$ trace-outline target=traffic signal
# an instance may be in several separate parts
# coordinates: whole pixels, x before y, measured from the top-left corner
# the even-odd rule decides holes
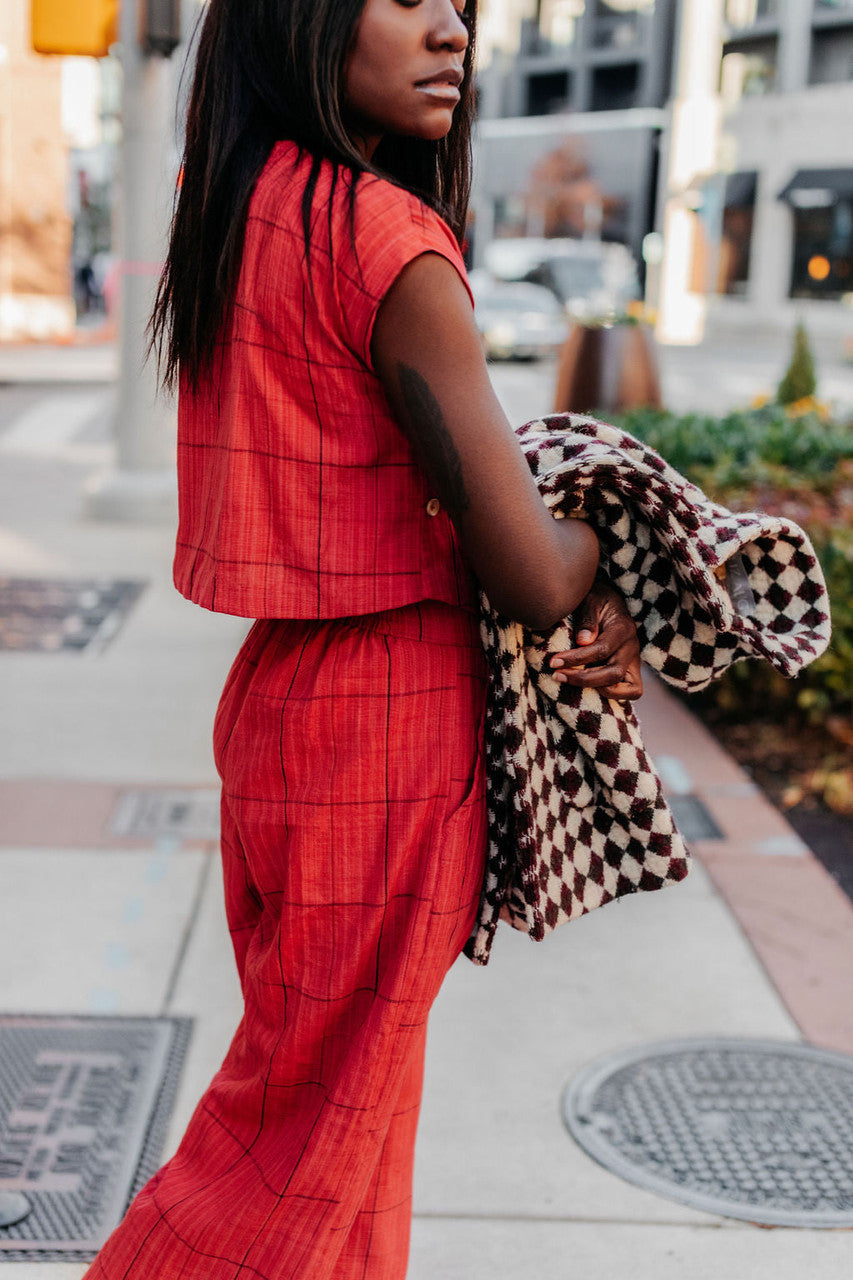
[[[107,54],[111,45],[118,40],[119,0],[31,0],[31,40],[33,49],[38,53],[102,57]]]

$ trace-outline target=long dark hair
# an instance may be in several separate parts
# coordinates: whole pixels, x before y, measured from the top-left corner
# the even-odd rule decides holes
[[[179,372],[194,387],[210,366],[218,338],[230,312],[237,284],[250,195],[276,141],[289,138],[311,155],[313,163],[303,202],[303,224],[307,247],[312,198],[323,159],[351,171],[353,194],[360,174],[367,172],[386,177],[417,195],[445,217],[461,241],[464,229],[471,178],[471,129],[475,105],[471,73],[477,0],[466,0],[465,16],[469,31],[464,82],[449,134],[439,141],[385,136],[369,163],[360,153],[346,130],[342,71],[366,0],[211,0],[201,24],[187,118],[182,177],[173,217],[169,247],[149,330],[165,386],[174,386]]]

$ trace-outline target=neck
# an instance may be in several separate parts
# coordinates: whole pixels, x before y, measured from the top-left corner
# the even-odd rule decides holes
[[[372,161],[374,153],[382,140],[382,134],[378,132],[372,132],[365,126],[354,126],[349,128],[348,132],[353,145],[368,162]]]

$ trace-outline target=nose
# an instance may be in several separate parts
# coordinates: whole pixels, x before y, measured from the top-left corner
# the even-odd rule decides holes
[[[435,9],[435,16],[429,33],[428,42],[432,49],[448,49],[455,52],[464,52],[468,43],[468,31],[466,25],[462,19],[460,11],[451,0],[436,0]]]

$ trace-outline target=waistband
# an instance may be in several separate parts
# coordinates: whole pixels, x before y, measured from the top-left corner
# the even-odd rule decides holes
[[[440,601],[426,600],[390,610],[329,620],[327,626],[343,625],[363,631],[404,639],[419,640],[434,644],[469,648],[473,644],[480,645],[479,617],[473,610]]]

